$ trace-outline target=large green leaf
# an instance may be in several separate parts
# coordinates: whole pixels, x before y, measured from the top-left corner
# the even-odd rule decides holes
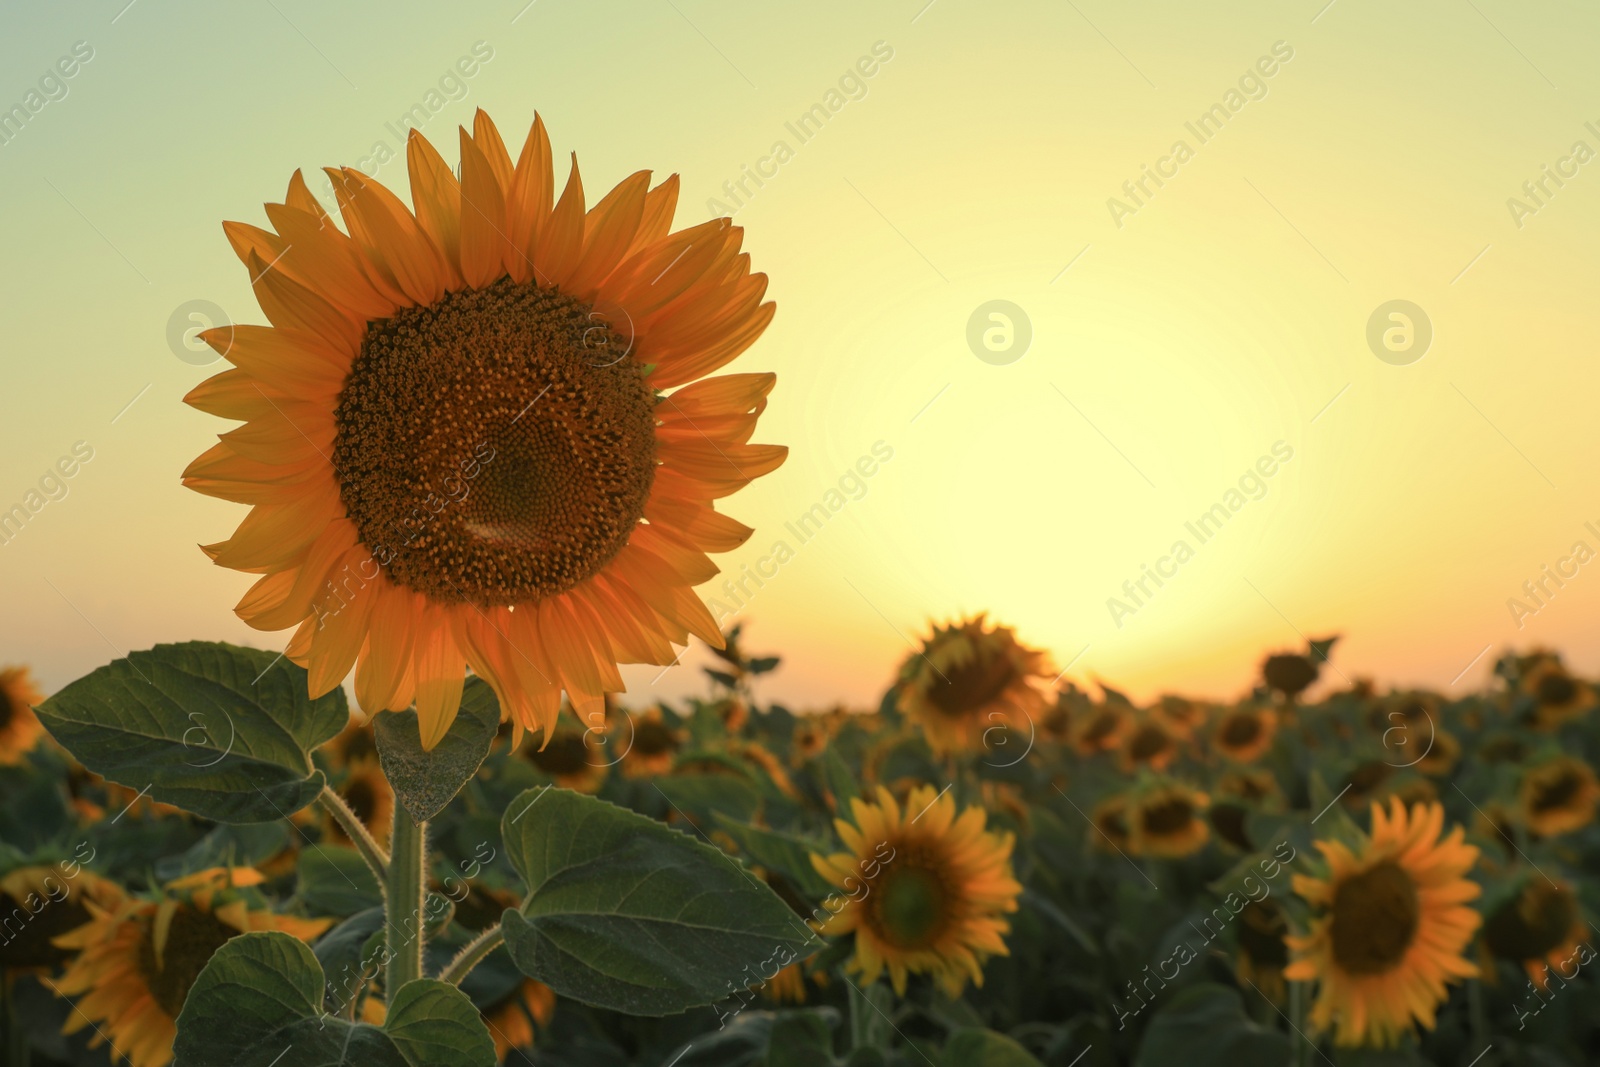
[[[1177,1062],[1189,1067],[1279,1067],[1289,1061],[1290,1039],[1282,1033],[1260,1027],[1246,1016],[1238,990],[1205,982],[1179,992],[1151,1020],[1134,1062],[1134,1067],[1168,1067]]]
[[[178,1018],[173,1067],[490,1067],[496,1063],[493,1043],[476,1010],[460,991],[430,978],[406,984],[393,999],[384,1028],[351,1022],[322,1012],[324,972],[310,948],[296,938],[279,932],[258,932],[236,936],[217,951],[195,981]]]
[[[1010,1037],[993,1031],[977,1028],[967,1028],[953,1032],[946,1043],[941,1060],[941,1067],[1040,1067],[1038,1059]]]
[[[475,774],[488,755],[500,723],[500,707],[489,684],[475,676],[465,682],[460,710],[445,735],[430,751],[423,748],[416,710],[379,714],[373,720],[374,735],[382,768],[400,803],[418,824],[435,818]]]
[[[509,858],[530,889],[523,910],[507,910],[502,923],[510,956],[526,974],[581,1002],[638,1015],[666,1015],[742,993],[787,963],[811,953],[820,944],[801,919],[740,863],[713,847],[638,814],[586,795],[553,788],[526,791],[508,809],[501,829]]]
[[[347,704],[340,688],[314,701],[308,697],[306,672],[277,653],[216,643],[189,642],[133,653],[74,681],[35,710],[47,729],[84,766],[110,780],[215,821],[247,823],[282,819],[312,802],[324,785],[324,775],[312,766],[310,752],[333,737],[348,721]]]
[[[376,877],[359,852],[350,847],[319,845],[306,848],[301,855],[298,867],[298,894],[311,913],[344,918],[383,904],[382,890]]]
[[[795,835],[747,824],[718,811],[715,815],[719,827],[734,840],[754,864],[782,873],[801,891],[813,897],[824,898],[836,892],[835,887],[814,868],[810,858],[813,853],[825,855],[833,851],[833,846],[825,842],[812,842]]]

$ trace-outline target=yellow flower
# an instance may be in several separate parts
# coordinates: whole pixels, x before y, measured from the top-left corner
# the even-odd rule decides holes
[[[816,870],[844,892],[823,905],[830,914],[817,924],[825,935],[855,934],[851,968],[869,986],[887,969],[896,993],[904,994],[908,974],[929,974],[950,997],[958,997],[968,978],[982,986],[982,964],[989,956],[1009,954],[1003,936],[1010,931],[1005,914],[1016,910],[1021,887],[1013,876],[1010,857],[1014,842],[1011,835],[985,831],[985,810],[972,806],[959,814],[950,794],[925,785],[911,792],[903,811],[886,788],[879,788],[872,803],[856,797],[851,803],[853,821],[835,820],[835,826],[848,851],[811,858]]]
[[[535,1027],[547,1026],[555,1010],[555,993],[547,985],[532,979],[524,979],[499,1001],[483,1009],[481,1013],[493,1039],[497,1060],[503,1063],[512,1051],[526,1049],[534,1045]]]
[[[114,907],[123,898],[121,887],[82,868],[76,862],[53,865],[19,867],[0,877],[0,916],[5,920],[0,929],[0,969],[54,969],[70,957],[68,952],[53,944],[53,939],[73,930],[90,920],[89,904],[105,909]]]
[[[1131,708],[1116,702],[1097,706],[1078,718],[1073,732],[1072,745],[1079,754],[1086,757],[1099,752],[1116,750],[1134,727],[1135,717]]]
[[[1575,757],[1561,756],[1530,768],[1524,774],[1519,791],[1523,820],[1528,829],[1542,836],[1553,836],[1586,826],[1593,821],[1600,798],[1600,784],[1593,769],[1585,762]]]
[[[1235,971],[1241,980],[1254,987],[1263,995],[1275,1003],[1282,1004],[1285,992],[1284,970],[1289,961],[1289,949],[1285,938],[1288,932],[1288,922],[1283,907],[1269,895],[1246,904],[1239,914],[1238,951],[1235,962]]]
[[[1178,754],[1178,735],[1157,715],[1148,715],[1126,737],[1119,754],[1122,769],[1130,773],[1143,766],[1159,771],[1169,766]]]
[[[1477,848],[1464,844],[1461,826],[1440,841],[1445,811],[1439,804],[1417,805],[1408,811],[1398,799],[1392,799],[1387,814],[1381,805],[1372,805],[1372,832],[1357,854],[1340,841],[1320,840],[1315,843],[1329,867],[1326,878],[1295,874],[1293,889],[1317,911],[1308,934],[1288,938],[1295,960],[1284,973],[1290,980],[1319,982],[1310,1018],[1318,1030],[1334,1030],[1337,1045],[1395,1045],[1415,1021],[1430,1029],[1449,982],[1478,975],[1478,969],[1462,955],[1481,922],[1478,913],[1466,903],[1481,894],[1478,885],[1464,877],[1478,858]]]
[[[1494,956],[1521,965],[1540,992],[1547,991],[1552,970],[1561,978],[1571,979],[1584,960],[1578,958],[1580,947],[1586,945],[1590,931],[1582,916],[1578,899],[1571,886],[1532,876],[1517,896],[1507,901],[1485,920],[1483,932],[1485,945]]]
[[[558,786],[579,792],[595,794],[609,776],[611,758],[606,748],[599,743],[598,735],[591,735],[591,732],[559,726],[553,732],[547,732],[539,745],[527,740],[518,750],[529,763],[551,778]],[[597,737],[595,742],[590,741],[591,736]]]
[[[1136,854],[1178,859],[1199,851],[1209,839],[1210,829],[1204,815],[1210,801],[1206,794],[1177,783],[1167,783],[1150,790],[1139,796],[1130,807],[1128,816],[1130,850]]]
[[[782,464],[787,449],[748,443],[775,379],[770,373],[703,377],[735,358],[761,334],[773,314],[764,275],[750,273],[741,230],[724,217],[669,233],[679,188],[675,177],[649,189],[649,172],[636,172],[588,210],[576,163],[557,201],[547,132],[537,118],[516,163],[484,112],[461,137],[460,178],[415,130],[407,146],[413,207],[355,169],[329,170],[347,233],[329,220],[297,171],[282,203],[266,206],[276,233],[239,223],[225,226],[272,327],[226,326],[201,335],[235,366],[188,394],[192,406],[243,423],[187,468],[184,484],[206,494],[254,506],[233,537],[206,549],[218,565],[262,575],[235,610],[256,630],[296,629],[287,654],[309,669],[313,696],[333,690],[354,666],[357,701],[366,713],[417,706],[425,748],[438,743],[458,710],[466,667],[487,680],[518,727],[552,729],[564,690],[584,721],[603,711],[604,693],[623,691],[618,663],[670,664],[691,633],[720,648],[724,638],[692,588],[718,572],[705,554],[737,547],[752,531],[715,511],[712,503]]]
[[[1520,679],[1519,688],[1533,699],[1533,724],[1542,729],[1554,729],[1583,715],[1595,706],[1595,693],[1589,684],[1571,675],[1554,654],[1540,655]]]
[[[927,742],[936,755],[984,750],[990,730],[1013,731],[1030,737],[1033,725],[1050,704],[1034,683],[1047,677],[1045,654],[1021,645],[1010,628],[990,625],[982,614],[948,626],[935,626],[919,651],[906,658],[899,675],[898,698],[900,712],[922,728]]]
[[[394,793],[375,755],[358,758],[347,765],[345,776],[337,791],[357,818],[380,844],[386,843],[391,833],[395,802]],[[340,843],[350,843],[348,836],[338,822],[330,816],[323,816],[323,830],[328,839]]]
[[[1214,735],[1214,744],[1217,750],[1230,760],[1240,763],[1252,763],[1271,749],[1278,724],[1277,712],[1270,708],[1240,706],[1225,713],[1218,721]]]
[[[1090,817],[1095,833],[1090,839],[1094,846],[1105,851],[1125,851],[1131,847],[1129,820],[1131,806],[1129,798],[1122,794],[1113,794],[1101,800],[1094,808]]]
[[[28,752],[35,748],[43,734],[43,729],[32,708],[45,698],[36,687],[26,666],[0,669],[0,765],[14,765],[20,763]]]
[[[59,996],[79,998],[62,1032],[70,1034],[92,1024],[96,1032],[91,1048],[110,1042],[113,1058],[138,1067],[165,1067],[171,1060],[177,1017],[194,982],[214,952],[235,935],[255,930],[279,930],[308,941],[326,929],[331,921],[301,919],[271,912],[242,890],[260,883],[262,875],[251,869],[214,868],[170,882],[156,900],[128,898],[106,908],[87,900],[90,922],[54,940],[57,946],[78,951],[64,975],[51,986]]]
[[[632,718],[632,737],[622,761],[623,772],[629,778],[652,777],[672,770],[678,751],[684,743],[684,732],[667,725],[660,708],[652,708]]]
[[[797,716],[791,741],[791,763],[798,768],[824,751],[830,739],[833,719],[822,714],[813,714]]]

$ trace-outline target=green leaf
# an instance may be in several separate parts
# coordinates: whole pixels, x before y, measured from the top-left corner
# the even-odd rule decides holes
[[[378,880],[359,853],[351,847],[318,845],[309,847],[302,852],[298,868],[298,894],[310,912],[322,915],[349,917],[373,907],[381,907],[383,899]]]
[[[822,756],[822,768],[828,789],[837,803],[837,809],[841,814],[849,810],[850,801],[860,795],[860,790],[855,776],[834,747],[830,746]]]
[[[382,973],[381,961],[373,959],[372,943],[374,936],[384,930],[384,913],[382,907],[374,907],[360,912],[346,919],[317,939],[313,952],[326,976],[326,996],[328,1011],[340,1015],[351,997],[360,993],[368,981]]]
[[[312,950],[296,938],[280,932],[256,932],[237,936],[218,949],[194,982],[178,1018],[173,1067],[491,1067],[496,1063],[488,1031],[463,993],[427,978],[404,986],[393,999],[385,1030],[331,1016],[321,1010],[325,976]]]
[[[703,826],[707,826],[718,813],[726,813],[742,821],[747,821],[755,816],[761,805],[761,794],[746,772],[738,768],[735,774],[668,774],[651,779],[651,783],[676,811]]]
[[[306,672],[277,653],[216,643],[189,642],[132,653],[68,685],[35,711],[53,736],[87,768],[104,777],[214,821],[246,823],[282,819],[311,803],[326,782],[322,773],[313,767],[309,752],[332,738],[348,721],[347,705],[341,688],[313,701],[308,696]]]
[[[1290,1042],[1287,1035],[1260,1027],[1246,1016],[1238,990],[1212,983],[1202,983],[1179,992],[1151,1020],[1134,1062],[1134,1067],[1168,1067],[1177,1062],[1189,1067],[1280,1067],[1289,1060]]]
[[[834,849],[828,842],[812,842],[797,836],[741,822],[721,812],[715,812],[717,825],[734,840],[754,864],[783,874],[802,892],[814,898],[823,898],[836,891],[830,882],[817,872],[810,859],[812,853],[826,855]]]
[[[639,1015],[668,1015],[738,994],[821,945],[803,922],[771,891],[737,861],[709,845],[628,810],[569,790],[551,788],[524,793],[507,810],[502,830],[508,858],[530,889],[522,911],[508,910],[502,920],[508,951],[521,970],[562,994],[591,1005]]]
[[[157,878],[164,882],[203,870],[221,866],[255,866],[280,852],[290,844],[290,829],[286,821],[217,826],[181,854],[162,857],[155,862],[154,871]]]
[[[423,750],[416,710],[375,715],[372,725],[381,765],[398,801],[416,823],[428,822],[441,812],[478,770],[489,753],[499,726],[502,712],[490,686],[482,678],[472,677],[465,682],[460,710],[443,738],[429,751]]]
[[[407,1061],[419,1067],[438,1065],[495,1064],[497,1060],[493,1041],[477,1010],[467,996],[455,987],[437,980],[424,978],[405,984],[390,1002],[384,1029]]]
[[[1041,1067],[1039,1061],[1013,1039],[997,1032],[975,1028],[956,1030],[946,1043],[941,1060],[942,1067]]]

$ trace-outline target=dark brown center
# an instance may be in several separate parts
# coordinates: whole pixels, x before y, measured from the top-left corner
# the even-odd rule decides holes
[[[1240,913],[1239,944],[1242,951],[1258,967],[1280,970],[1288,965],[1289,953],[1284,937],[1288,930],[1287,919],[1281,907],[1268,896],[1248,903]]]
[[[1266,660],[1263,671],[1264,679],[1269,687],[1286,695],[1292,697],[1309,687],[1318,678],[1318,668],[1306,656],[1295,654],[1281,654],[1271,656]]]
[[[1186,797],[1174,796],[1157,800],[1143,808],[1142,821],[1146,832],[1156,836],[1168,836],[1176,834],[1188,828],[1194,820],[1195,808]]]
[[[943,677],[936,678],[928,695],[933,706],[944,715],[954,718],[964,717],[982,708],[1008,688],[1016,677],[1016,670],[1007,656],[998,653],[981,651],[973,658],[943,672]]]
[[[1385,860],[1363,873],[1347,877],[1335,890],[1330,927],[1332,951],[1335,962],[1348,973],[1365,976],[1386,972],[1401,960],[1409,948],[1419,925],[1420,904],[1415,885],[1410,876],[1393,860]]]
[[[674,751],[677,747],[677,737],[664,723],[652,719],[638,722],[635,726],[633,749],[643,756],[655,756]]]
[[[148,927],[139,944],[137,964],[155,1001],[169,1016],[176,1018],[180,1012],[190,988],[215,951],[239,932],[208,913],[186,904],[179,906],[173,915],[158,966],[152,932]]]
[[[568,776],[582,772],[590,763],[588,749],[583,735],[575,733],[558,733],[542,748],[533,748],[528,751],[528,758],[540,770],[552,776]]]
[[[1148,724],[1143,726],[1133,735],[1128,744],[1129,755],[1133,760],[1142,762],[1156,758],[1166,752],[1170,746],[1169,735],[1158,726]]]
[[[1256,741],[1261,736],[1262,726],[1257,716],[1247,713],[1231,715],[1224,723],[1221,733],[1221,741],[1230,748],[1242,748]]]
[[[1561,706],[1570,703],[1577,694],[1577,688],[1572,678],[1564,673],[1558,672],[1551,672],[1543,675],[1539,680],[1536,688],[1537,700],[1541,705],[1552,706]]]
[[[1534,780],[1529,806],[1534,812],[1543,812],[1563,808],[1573,801],[1581,791],[1584,781],[1583,776],[1571,768],[1561,767]]]
[[[1494,953],[1504,959],[1520,961],[1541,959],[1567,942],[1579,920],[1577,901],[1571,892],[1541,879],[1529,883],[1518,897],[1501,906],[1484,924],[1485,940]]]
[[[655,470],[654,397],[624,339],[586,305],[558,291],[502,280],[482,290],[447,293],[432,306],[403,309],[390,319],[370,324],[337,405],[334,457],[344,503],[368,550],[394,581],[441,601],[503,606],[559,594],[599,571],[621,550],[642,515]]]

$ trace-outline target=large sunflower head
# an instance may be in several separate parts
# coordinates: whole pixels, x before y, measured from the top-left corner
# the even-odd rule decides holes
[[[1514,963],[1524,968],[1538,989],[1543,991],[1548,988],[1551,969],[1568,964],[1578,947],[1586,942],[1590,932],[1576,894],[1570,886],[1537,876],[1529,878],[1517,895],[1508,900],[1486,918],[1483,929],[1484,944],[1493,957]]]
[[[45,698],[34,684],[27,667],[8,667],[0,670],[0,764],[13,765],[21,762],[25,755],[37,745],[43,733],[43,729],[32,708]]]
[[[56,945],[77,953],[54,988],[57,995],[80,998],[63,1031],[69,1034],[92,1024],[97,1033],[90,1046],[110,1043],[114,1057],[137,1067],[165,1067],[171,1060],[177,1017],[194,982],[215,951],[236,934],[257,930],[279,930],[308,941],[329,927],[329,920],[310,920],[274,913],[252,888],[263,880],[259,872],[246,868],[214,868],[168,883],[156,898],[128,898],[109,908],[86,901],[91,920],[54,940]]]
[[[1580,758],[1568,756],[1559,756],[1525,770],[1519,790],[1519,796],[1524,824],[1532,831],[1542,836],[1553,836],[1583,827],[1593,821],[1600,798],[1600,783],[1594,770]]]
[[[283,202],[266,206],[273,231],[236,223],[225,226],[272,327],[226,326],[201,335],[235,365],[190,393],[191,405],[243,423],[187,468],[184,483],[201,492],[254,506],[233,537],[206,549],[217,564],[261,575],[236,610],[255,629],[296,628],[287,654],[309,669],[312,694],[329,692],[355,666],[357,700],[368,713],[417,705],[425,747],[438,743],[457,711],[466,667],[487,679],[518,726],[550,728],[565,691],[585,722],[622,686],[618,662],[670,664],[691,633],[720,648],[723,636],[691,588],[717,572],[705,554],[736,548],[752,531],[715,511],[713,502],[782,464],[786,449],[748,443],[775,377],[758,373],[704,378],[748,348],[771,319],[764,275],[751,273],[740,230],[724,217],[671,232],[679,183],[636,172],[589,208],[576,164],[557,199],[546,130],[537,117],[515,163],[485,112],[460,137],[460,178],[416,130],[407,145],[412,207],[355,169],[328,170],[346,229],[336,227],[296,172]]]
[[[1271,748],[1278,724],[1278,713],[1272,708],[1241,705],[1225,712],[1218,720],[1213,736],[1214,748],[1228,759],[1238,763],[1250,763],[1260,758]]]
[[[921,727],[929,746],[936,754],[981,751],[990,743],[989,730],[1029,732],[1049,705],[1036,683],[1047,677],[1045,653],[1021,645],[1010,628],[991,625],[983,614],[946,626],[935,625],[919,650],[907,658],[900,671],[898,697],[900,711]]]
[[[869,985],[887,969],[896,992],[904,994],[908,974],[929,974],[951,998],[957,997],[968,979],[981,986],[983,961],[990,956],[1009,954],[1003,937],[1010,929],[1005,914],[1016,910],[1021,887],[1013,875],[1010,857],[1014,841],[1011,835],[986,831],[984,808],[974,806],[958,813],[954,798],[925,785],[912,791],[903,809],[882,786],[872,801],[852,800],[852,821],[836,819],[835,826],[848,851],[811,858],[816,869],[843,892],[824,904],[829,915],[818,924],[822,934],[855,934],[852,968]]]
[[[1191,855],[1203,847],[1210,837],[1210,827],[1205,815],[1210,803],[1207,795],[1178,782],[1166,782],[1147,790],[1137,797],[1129,809],[1130,850],[1136,854],[1172,858]]]
[[[1316,911],[1308,934],[1288,938],[1295,957],[1285,974],[1288,979],[1320,984],[1310,1017],[1318,1030],[1333,1030],[1337,1045],[1394,1045],[1415,1021],[1431,1029],[1447,983],[1479,973],[1462,953],[1481,922],[1478,913],[1466,903],[1480,895],[1479,886],[1465,877],[1477,859],[1478,849],[1463,843],[1464,830],[1458,826],[1441,841],[1444,813],[1440,804],[1417,805],[1409,810],[1396,798],[1387,809],[1373,804],[1371,833],[1357,851],[1335,839],[1315,842],[1328,867],[1325,877],[1295,874],[1293,888]]]

